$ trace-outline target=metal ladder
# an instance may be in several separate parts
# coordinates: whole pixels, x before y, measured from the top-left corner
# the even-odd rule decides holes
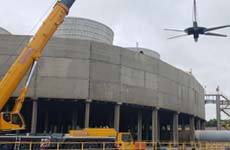
[[[14,146],[14,150],[20,150],[21,137],[20,136],[16,136],[15,145]]]

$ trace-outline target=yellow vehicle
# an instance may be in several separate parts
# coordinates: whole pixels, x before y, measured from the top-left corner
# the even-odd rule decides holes
[[[134,142],[132,135],[128,132],[118,132],[112,128],[87,128],[82,130],[70,130],[68,134],[60,134],[54,133],[56,134],[36,135],[12,135],[8,136],[6,135],[0,136],[0,140],[3,144],[0,144],[0,148],[7,149],[11,149],[16,146],[20,147],[22,149],[29,149],[31,146],[35,149],[54,149],[58,150],[60,149],[67,150],[67,149],[71,150],[75,149],[79,150],[84,149],[110,150],[146,150],[146,145],[142,142]],[[18,140],[16,139],[20,139],[20,143]]]
[[[25,47],[14,63],[0,82],[0,113],[1,111],[0,118],[0,131],[23,130],[25,126],[24,120],[20,113],[23,103],[27,93],[29,84],[38,61],[44,48],[58,27],[63,21],[65,16],[67,15],[70,8],[75,0],[61,0],[57,2],[52,11],[35,35],[29,42]],[[3,108],[8,101],[11,96],[30,68],[31,70],[29,76],[25,85],[22,89],[20,94],[16,101],[12,111],[10,112],[2,112]]]
[[[131,133],[127,132],[117,132],[115,129],[111,128],[85,128],[87,129],[79,130],[71,130],[70,129],[69,134],[65,135],[64,140],[64,142],[84,142],[85,144],[89,144],[86,142],[90,142],[90,144],[95,143],[93,146],[92,144],[91,147],[85,146],[87,148],[100,148],[96,143],[100,143],[104,142],[106,144],[105,147],[108,148],[115,148],[127,150],[142,150],[146,149],[146,148],[145,144],[141,144],[137,142],[134,142]]]

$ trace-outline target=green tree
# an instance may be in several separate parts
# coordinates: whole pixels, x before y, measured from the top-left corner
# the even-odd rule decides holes
[[[216,127],[217,125],[217,120],[215,119],[210,119],[210,120],[206,122],[206,126],[209,127]]]

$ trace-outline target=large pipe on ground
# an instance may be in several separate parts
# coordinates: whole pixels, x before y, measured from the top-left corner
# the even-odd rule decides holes
[[[210,143],[210,141],[217,142],[230,142],[230,131],[226,130],[219,131],[215,130],[198,130],[196,131],[195,132],[195,139],[198,141],[207,141],[205,142],[209,141]]]

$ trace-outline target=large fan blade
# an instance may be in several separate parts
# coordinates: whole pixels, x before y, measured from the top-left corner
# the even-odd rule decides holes
[[[209,28],[204,31],[211,31],[221,29],[230,27],[230,25],[224,25],[226,26],[222,26],[210,28]]]
[[[223,37],[227,37],[227,35],[220,34],[208,32],[203,35],[214,36]]]
[[[163,30],[169,31],[180,32],[184,32],[184,30],[172,29],[165,29]]]
[[[179,35],[167,38],[169,39],[167,40],[178,38],[186,36],[188,36],[188,34],[182,34],[184,35]]]
[[[197,7],[196,0],[194,0],[193,5],[193,22],[197,22]]]

